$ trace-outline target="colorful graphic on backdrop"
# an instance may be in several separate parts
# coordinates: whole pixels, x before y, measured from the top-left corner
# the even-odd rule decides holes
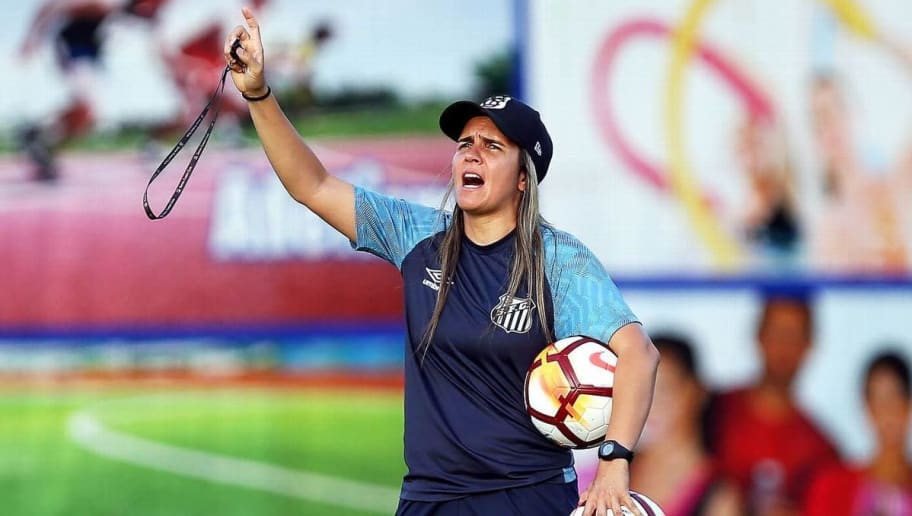
[[[702,242],[711,252],[717,264],[730,270],[741,260],[739,244],[725,232],[710,208],[714,200],[711,192],[702,192],[691,166],[685,146],[683,103],[685,95],[685,72],[695,55],[727,84],[741,100],[746,110],[753,118],[773,120],[776,115],[773,105],[760,88],[720,52],[699,38],[700,26],[715,0],[696,0],[686,9],[680,26],[674,27],[656,18],[637,18],[623,22],[608,35],[598,52],[593,68],[591,84],[592,99],[598,124],[603,136],[625,165],[633,172],[655,187],[672,193],[683,205],[691,223]],[[667,159],[667,166],[658,165],[653,159],[640,156],[624,135],[610,101],[611,72],[617,57],[629,42],[642,37],[669,40],[671,57],[664,87],[664,122]],[[837,18],[856,36],[869,39],[876,36],[877,31],[870,17],[852,0],[823,0]]]

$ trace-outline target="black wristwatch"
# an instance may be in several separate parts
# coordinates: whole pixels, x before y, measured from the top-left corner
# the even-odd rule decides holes
[[[600,460],[610,461],[616,459],[623,459],[628,461],[628,463],[632,462],[634,457],[634,452],[626,448],[614,440],[608,440],[601,444],[598,449],[598,456]]]

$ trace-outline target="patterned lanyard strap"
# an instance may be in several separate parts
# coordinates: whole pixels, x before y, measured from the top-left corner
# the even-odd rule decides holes
[[[146,187],[143,197],[143,207],[148,218],[152,220],[162,219],[170,213],[184,189],[190,177],[206,146],[217,119],[223,92],[229,68],[227,65],[216,88],[205,107],[178,142],[157,168],[151,177]],[[184,147],[206,117],[212,109],[212,117],[206,131],[198,145],[177,186],[163,210],[157,216],[151,209],[148,198],[149,189],[154,180],[158,177]]]

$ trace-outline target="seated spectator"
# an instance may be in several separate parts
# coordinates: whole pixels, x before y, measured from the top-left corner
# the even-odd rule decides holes
[[[707,393],[698,376],[696,363],[692,346],[686,339],[671,335],[656,335],[652,339],[661,356],[653,402],[636,459],[631,465],[631,488],[648,495],[661,506],[667,516],[699,516],[703,515],[724,516],[742,514],[739,493],[733,484],[722,480],[705,446],[704,418],[707,399]]]
[[[722,472],[737,483],[744,494],[749,513],[759,515],[783,515],[798,514],[810,482],[819,470],[837,461],[839,456],[830,441],[796,403],[792,395],[793,384],[813,341],[813,317],[811,304],[803,297],[776,297],[766,298],[757,326],[757,339],[762,365],[761,377],[753,384],[719,395],[712,404],[710,419],[711,436],[710,441]]]
[[[862,466],[834,466],[819,475],[812,484],[805,508],[805,514],[809,516],[912,516],[912,466],[906,448],[909,431],[909,419],[912,412],[912,395],[910,391],[910,371],[908,363],[897,353],[887,352],[875,356],[866,368],[863,386],[864,401],[876,446],[872,460]]]

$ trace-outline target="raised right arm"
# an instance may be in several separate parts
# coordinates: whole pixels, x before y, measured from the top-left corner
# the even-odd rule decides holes
[[[353,185],[331,175],[301,137],[282,111],[274,94],[262,100],[248,101],[249,110],[260,141],[273,168],[285,188],[294,199],[303,204],[351,241],[356,241],[355,216],[355,197]],[[269,92],[264,75],[264,56],[258,21],[247,7],[242,10],[247,26],[239,26],[230,32],[224,48],[226,59],[231,67],[232,80],[240,92],[248,97],[259,97]],[[240,39],[241,47],[236,51],[241,63],[236,62],[230,55],[231,45],[235,39]]]

